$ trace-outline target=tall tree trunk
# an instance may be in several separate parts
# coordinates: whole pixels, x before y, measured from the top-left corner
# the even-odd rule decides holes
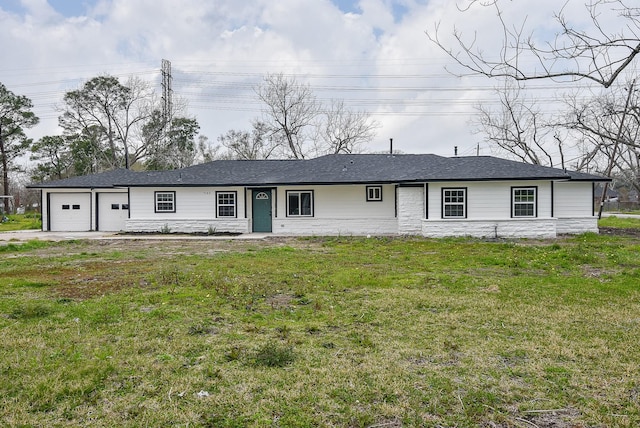
[[[5,143],[4,139],[2,135],[2,129],[0,129],[0,154],[2,166],[3,188],[3,195],[8,197],[9,193],[9,187],[8,166],[8,161],[6,152]],[[6,212],[6,208],[7,200],[4,200],[5,207],[4,211]]]

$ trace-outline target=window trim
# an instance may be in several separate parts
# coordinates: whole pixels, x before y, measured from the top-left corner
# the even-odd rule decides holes
[[[511,218],[538,218],[538,186],[511,186]],[[533,190],[533,202],[515,202],[515,194],[517,190]],[[516,215],[516,205],[529,205],[533,205],[533,215]]]
[[[383,200],[383,186],[379,185],[376,185],[372,186],[366,186],[366,201],[369,202],[382,202]],[[378,191],[378,195],[379,196],[375,197],[375,193],[376,189]],[[372,194],[373,191],[373,196]]]
[[[176,213],[176,191],[154,191],[154,205],[155,213]],[[172,203],[172,210],[166,209],[159,209],[158,204],[161,203]],[[172,201],[158,201],[158,197],[161,195],[171,195]]]
[[[302,217],[314,217],[315,210],[314,209],[314,190],[286,190],[286,217],[291,217],[295,218]],[[299,201],[301,201],[300,195],[307,192],[310,196],[310,208],[311,214],[290,214],[290,194],[298,194],[299,198]],[[301,208],[301,206],[298,207]]]
[[[216,211],[216,218],[237,218],[237,202],[238,200],[237,195],[237,191],[215,191]],[[233,195],[233,204],[221,204],[219,198],[223,195]],[[230,207],[231,205],[233,208],[233,215],[220,215],[220,207]]]
[[[449,188],[444,186],[441,190],[441,217],[444,219],[466,219],[468,214],[467,210],[468,198],[468,187],[453,187]],[[445,203],[445,194],[449,191],[463,191],[463,203]],[[463,211],[463,216],[457,216],[445,215],[446,206],[452,206],[455,205],[462,205]]]

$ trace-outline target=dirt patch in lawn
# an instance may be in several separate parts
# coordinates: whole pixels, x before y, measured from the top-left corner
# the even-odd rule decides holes
[[[620,228],[604,227],[600,227],[599,230],[601,235],[620,236],[629,237],[640,238],[640,229],[636,228]]]

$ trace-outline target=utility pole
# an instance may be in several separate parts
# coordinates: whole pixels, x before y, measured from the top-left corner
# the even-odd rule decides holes
[[[165,123],[170,123],[172,116],[172,86],[171,63],[169,60],[162,59],[161,65],[162,83],[162,112]]]
[[[627,114],[628,108],[634,88],[635,83],[635,79],[633,79],[630,85],[629,90],[618,131],[614,145],[613,151],[610,158],[608,167],[606,172],[606,176],[610,178],[612,170],[615,165],[616,157],[618,148],[622,135],[624,124]],[[604,202],[608,188],[609,182],[605,182],[601,198],[598,216],[598,219],[601,219],[603,210]]]

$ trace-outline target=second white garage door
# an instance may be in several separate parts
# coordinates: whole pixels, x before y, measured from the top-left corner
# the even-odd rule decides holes
[[[102,192],[97,195],[98,212],[97,225],[97,229],[101,231],[120,231],[125,229],[125,223],[128,217],[128,213],[129,209],[128,204],[128,197],[127,193],[110,193]]]
[[[50,231],[89,231],[91,228],[91,193],[51,193],[49,201],[50,227]]]

